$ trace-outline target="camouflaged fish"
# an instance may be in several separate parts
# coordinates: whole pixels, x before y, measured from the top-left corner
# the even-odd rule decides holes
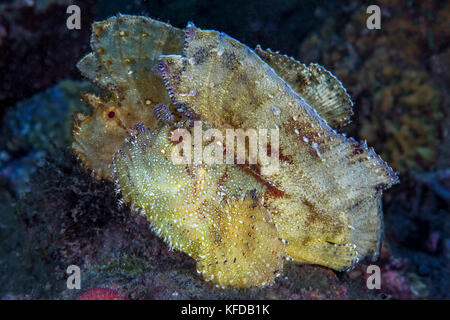
[[[254,51],[224,33],[199,29],[190,23],[184,31],[145,17],[121,15],[93,24],[92,51],[78,65],[84,76],[106,90],[102,98],[88,93],[84,99],[94,107],[93,115],[75,115],[73,150],[85,165],[100,177],[114,180],[124,199],[146,216],[155,232],[173,248],[185,252],[196,260],[198,272],[219,286],[245,287],[270,285],[281,272],[286,260],[322,265],[337,270],[350,269],[363,258],[377,259],[383,228],[381,193],[399,180],[391,169],[365,144],[346,137],[335,130],[349,122],[352,111],[352,102],[344,87],[332,74],[317,64],[307,66],[289,57],[258,47]],[[170,156],[176,146],[172,138],[173,133],[182,128],[191,132],[193,121],[201,121],[207,128],[228,129],[279,129],[279,170],[268,170],[259,164],[236,165],[224,164],[175,164]],[[228,141],[222,141],[226,150]]]

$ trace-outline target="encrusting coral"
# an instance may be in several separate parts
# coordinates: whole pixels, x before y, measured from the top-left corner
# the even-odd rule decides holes
[[[370,30],[366,29],[367,5],[364,1],[354,1],[355,9],[348,22],[332,18],[318,31],[305,40],[299,50],[299,55],[306,61],[317,61],[333,70],[336,75],[345,83],[354,100],[358,103],[357,122],[361,124],[353,131],[375,148],[393,169],[405,173],[411,170],[418,171],[425,171],[432,168],[440,157],[440,149],[445,150],[440,137],[445,136],[445,119],[447,112],[445,89],[439,90],[442,81],[434,75],[432,61],[447,50],[450,33],[448,26],[450,15],[450,2],[434,1],[409,3],[402,1],[380,0],[379,5],[382,9],[382,30]],[[441,65],[438,69],[445,70]]]
[[[86,94],[85,100],[95,108],[92,116],[77,114],[76,119],[73,148],[80,159],[100,177],[114,180],[125,201],[146,216],[154,230],[173,248],[186,252],[197,260],[197,271],[218,285],[240,287],[270,285],[282,271],[284,259],[323,265],[338,270],[351,269],[361,258],[377,259],[382,233],[381,194],[398,180],[394,173],[366,144],[347,138],[329,126],[339,127],[347,123],[352,113],[352,103],[341,83],[330,73],[318,65],[306,66],[290,58],[258,47],[255,52],[231,37],[216,31],[200,30],[190,23],[185,32],[149,18],[134,16],[117,16],[93,25],[92,50],[78,65],[86,77],[109,92],[104,98]],[[171,157],[176,146],[171,137],[176,130],[182,128],[189,132],[196,121],[201,121],[206,127],[220,129],[275,129],[279,131],[279,166],[257,164],[243,165],[194,163],[176,164]],[[218,140],[228,151],[231,147],[231,142]]]

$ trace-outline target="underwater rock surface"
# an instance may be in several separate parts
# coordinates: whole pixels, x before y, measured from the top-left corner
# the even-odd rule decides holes
[[[2,122],[0,134],[7,139],[0,140],[1,155],[0,160],[0,179],[4,180],[14,194],[19,194],[29,190],[28,185],[31,175],[39,164],[60,148],[65,148],[71,144],[72,139],[71,134],[72,118],[73,112],[89,112],[88,107],[79,99],[81,95],[96,89],[90,83],[82,81],[64,80],[56,85],[42,92],[20,102],[12,109],[8,111]]]

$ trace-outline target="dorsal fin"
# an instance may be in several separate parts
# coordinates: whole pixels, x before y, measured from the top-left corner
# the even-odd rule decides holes
[[[269,49],[264,50],[258,45],[255,50],[260,57],[275,70],[277,74],[287,82],[297,94],[298,94],[324,118],[331,127],[336,128],[342,127],[349,123],[353,112],[352,108],[353,104],[350,97],[341,82],[330,72],[321,66],[313,63],[308,66],[292,58]]]
[[[291,258],[301,261],[325,265],[337,270],[342,270],[354,265],[358,259],[376,256],[379,246],[381,223],[381,213],[376,204],[383,190],[398,182],[398,178],[389,166],[364,143],[360,143],[333,130],[319,114],[296,91],[253,51],[238,41],[216,31],[199,29],[189,25],[186,32],[186,43],[184,55],[161,55],[160,60],[160,69],[170,96],[176,105],[198,115],[211,126],[220,130],[247,128],[263,129],[276,127],[279,131],[279,143],[275,149],[279,154],[279,165],[272,170],[263,171],[260,163],[250,169],[269,184],[284,193],[283,197],[264,197],[280,235],[288,241],[287,251]]]

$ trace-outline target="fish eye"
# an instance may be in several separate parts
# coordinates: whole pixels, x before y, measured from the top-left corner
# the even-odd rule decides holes
[[[116,113],[114,110],[109,110],[106,114],[109,119],[113,119],[115,117]]]

